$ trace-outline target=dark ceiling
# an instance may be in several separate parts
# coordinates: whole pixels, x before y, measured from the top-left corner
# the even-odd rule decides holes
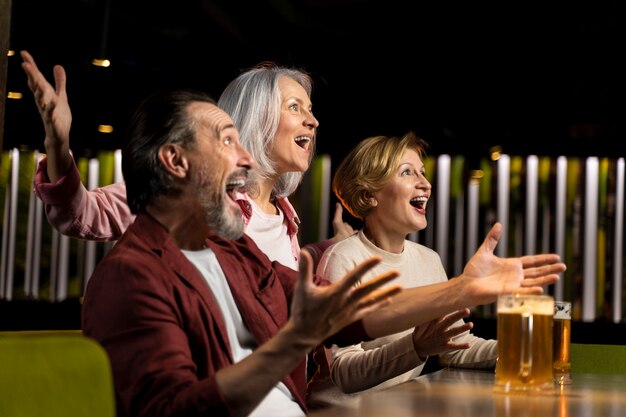
[[[315,78],[314,109],[320,122],[318,151],[341,156],[360,139],[374,134],[400,134],[413,129],[431,143],[431,152],[486,156],[490,147],[498,144],[509,154],[625,156],[622,143],[626,135],[626,47],[626,3],[620,1],[506,2],[439,2],[340,0],[259,0],[255,1],[219,0],[134,0],[13,0],[10,47],[29,50],[50,78],[52,64],[62,63],[68,71],[68,87],[74,118],[72,149],[77,152],[121,147],[121,128],[139,99],[158,87],[183,86],[203,89],[217,97],[224,86],[242,70],[261,61],[270,60],[307,69]],[[42,130],[16,56],[9,62],[8,89],[26,92],[24,100],[7,102],[4,148],[22,145],[42,149]],[[102,121],[114,124],[117,133],[108,136],[96,133],[94,126]],[[103,54],[110,58],[112,66],[107,70],[90,66],[91,59]]]

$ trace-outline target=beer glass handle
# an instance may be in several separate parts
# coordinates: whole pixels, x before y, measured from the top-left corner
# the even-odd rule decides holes
[[[533,326],[533,316],[532,312],[526,311],[521,314],[521,340],[520,347],[521,351],[520,360],[520,367],[518,376],[520,380],[525,382],[530,378],[532,367],[532,348]]]

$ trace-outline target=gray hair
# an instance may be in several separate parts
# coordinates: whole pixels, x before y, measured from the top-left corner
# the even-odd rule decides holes
[[[265,63],[245,71],[228,84],[218,101],[218,105],[231,116],[240,134],[240,142],[251,154],[257,162],[257,167],[254,171],[251,183],[253,187],[259,180],[268,178],[276,174],[274,162],[270,157],[279,123],[281,110],[281,95],[278,80],[283,77],[291,78],[300,84],[311,97],[313,84],[310,76],[302,70],[284,67],[271,63]],[[289,172],[281,175],[272,192],[273,197],[286,197],[293,193],[301,181],[304,173],[298,172]],[[314,153],[314,139],[312,145],[311,160]]]

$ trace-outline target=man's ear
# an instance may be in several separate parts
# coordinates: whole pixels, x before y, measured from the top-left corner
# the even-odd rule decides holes
[[[158,156],[166,171],[179,178],[185,178],[189,169],[189,165],[184,148],[176,144],[165,144],[159,149]]]

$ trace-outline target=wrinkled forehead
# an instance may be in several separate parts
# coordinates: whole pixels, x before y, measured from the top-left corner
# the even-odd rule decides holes
[[[192,116],[199,125],[199,128],[212,132],[215,136],[219,137],[220,133],[226,129],[233,129],[236,133],[236,129],[232,118],[227,113],[216,105],[211,103],[201,102],[194,102],[189,105],[189,111]]]
[[[195,119],[207,124],[215,124],[221,121],[227,120],[232,123],[230,117],[225,111],[221,109],[215,104],[210,103],[206,102],[193,102],[189,104],[188,109],[189,112]]]

